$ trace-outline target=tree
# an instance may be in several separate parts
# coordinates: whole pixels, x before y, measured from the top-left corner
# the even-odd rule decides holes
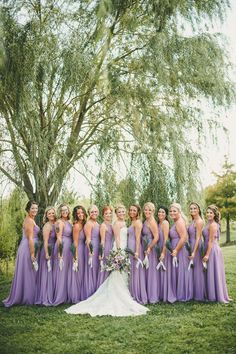
[[[207,205],[212,204],[216,204],[220,208],[222,217],[226,219],[226,243],[230,242],[230,220],[236,220],[236,173],[233,169],[234,165],[229,163],[227,158],[223,166],[223,172],[220,176],[216,174],[217,178],[217,182],[213,185],[206,188],[205,195],[205,200]]]
[[[1,143],[1,160],[0,171],[25,192],[30,199],[36,199],[42,208],[57,201],[66,176],[77,161],[83,162],[89,154],[99,149],[143,155],[149,164],[148,154],[157,154],[156,159],[164,172],[165,161],[171,162],[170,186],[174,182],[179,196],[183,193],[185,181],[183,177],[189,160],[185,158],[188,138],[185,130],[194,129],[201,134],[203,130],[201,114],[197,100],[208,99],[215,106],[226,106],[233,98],[233,88],[227,77],[228,63],[218,37],[204,32],[201,27],[205,19],[223,18],[228,5],[228,0],[197,1],[189,2],[188,0],[161,2],[154,0],[141,1],[137,0],[120,1],[106,0],[89,2],[85,0],[76,1],[8,0],[1,9],[1,19],[2,45],[5,58],[0,70],[0,122],[3,127],[0,137]],[[186,23],[192,24],[192,32],[187,34],[182,29]],[[155,149],[150,149],[149,143],[155,139]],[[157,175],[158,181],[164,175]]]

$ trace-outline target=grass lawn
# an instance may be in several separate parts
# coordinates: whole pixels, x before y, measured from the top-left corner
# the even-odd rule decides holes
[[[149,306],[150,311],[148,315],[132,318],[114,318],[110,317],[92,318],[86,315],[80,316],[70,316],[63,312],[67,305],[51,308],[18,306],[6,309],[0,304],[0,353],[14,354],[23,353],[81,353],[85,354],[98,353],[106,354],[153,353],[157,354],[168,353],[218,353],[222,354],[231,353],[236,353],[236,245],[223,248],[226,270],[228,288],[230,295],[234,300],[231,304],[225,305],[214,303],[205,304],[195,302],[171,304],[161,304]],[[3,278],[0,282],[0,301],[8,295],[10,284],[10,279]]]

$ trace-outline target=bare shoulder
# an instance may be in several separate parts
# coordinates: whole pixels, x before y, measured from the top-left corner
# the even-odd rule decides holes
[[[218,226],[216,222],[212,222],[209,226],[209,231],[212,231],[213,232],[217,231]]]
[[[134,227],[141,228],[142,228],[143,225],[141,220],[139,219],[134,222]]]
[[[23,226],[25,228],[31,228],[35,226],[35,221],[29,217],[27,217],[24,219]]]
[[[104,223],[103,222],[100,226],[100,231],[107,231],[107,225]]]
[[[48,222],[44,224],[46,225],[43,226],[43,231],[51,231],[52,227],[52,225]]]
[[[79,223],[77,221],[73,226],[74,231],[80,231],[81,228]]]
[[[162,229],[165,230],[169,229],[169,222],[166,220],[165,219],[162,223]]]
[[[204,222],[203,219],[199,218],[196,222],[196,227],[203,227],[204,226]]]

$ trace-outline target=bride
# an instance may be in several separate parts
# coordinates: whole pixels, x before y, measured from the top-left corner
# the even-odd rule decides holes
[[[133,316],[144,315],[149,311],[146,307],[139,304],[131,297],[128,287],[128,277],[126,273],[122,273],[119,271],[113,271],[92,296],[91,296],[86,300],[72,306],[65,310],[69,314],[89,314],[92,316],[102,316],[106,315],[117,316]],[[121,205],[115,209],[117,220],[113,226],[115,241],[113,249],[119,248],[124,249],[127,247],[127,228],[125,222],[125,207]]]

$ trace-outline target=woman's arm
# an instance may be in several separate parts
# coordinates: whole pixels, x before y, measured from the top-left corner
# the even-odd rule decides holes
[[[48,252],[48,242],[51,230],[52,229],[50,224],[48,223],[46,223],[43,228],[43,237],[44,245],[45,257],[47,260],[50,259]]]
[[[190,259],[193,259],[194,258],[199,246],[199,243],[202,236],[203,222],[203,220],[197,220],[196,225],[196,240],[194,248],[191,256]]]
[[[107,225],[106,227],[105,223],[102,223],[100,227],[100,233],[101,245],[103,246],[103,250],[105,246],[105,237],[107,229]],[[102,260],[102,256],[100,254],[99,256],[99,260]]]
[[[165,258],[166,252],[166,241],[168,240],[169,236],[169,222],[166,220],[164,220],[161,226],[163,233],[164,237],[164,241],[163,248],[161,253],[160,260],[163,260]]]
[[[150,254],[150,253],[152,249],[158,241],[159,237],[159,234],[157,224],[155,220],[151,220],[149,224],[149,228],[151,231],[153,236],[153,240],[152,241],[148,247],[146,253],[149,254]]]
[[[115,239],[117,249],[121,248],[120,247],[120,226],[118,222],[115,222],[113,226],[113,231]]]
[[[25,234],[28,240],[29,249],[31,257],[32,262],[33,261],[35,260],[34,253],[34,238],[33,240],[34,232],[34,228],[35,224],[33,220],[31,219],[27,219],[26,221],[25,219],[24,226]]]
[[[139,220],[137,220],[134,225],[135,235],[136,241],[135,256],[138,258],[140,255],[140,248],[141,236],[142,226],[142,222]]]
[[[173,256],[177,256],[178,252],[182,249],[187,239],[187,231],[186,226],[184,220],[179,220],[176,224],[176,230],[178,234],[180,237],[180,239],[175,249],[173,250],[172,255]]]
[[[73,241],[76,251],[76,259],[78,259],[78,249],[79,237],[81,229],[80,225],[77,223],[76,222],[73,226]]]
[[[59,245],[60,243],[61,245],[62,239],[62,235],[64,227],[64,223],[60,220],[58,220],[55,227],[56,229],[57,245],[58,247]],[[60,258],[61,257],[59,253],[59,247],[58,249],[58,258]]]
[[[205,256],[203,257],[203,261],[206,262],[208,261],[213,244],[214,240],[214,237],[217,232],[217,223],[213,223],[209,225],[209,240],[207,250]]]
[[[91,255],[90,252],[89,245],[91,241],[91,235],[93,227],[93,226],[92,222],[89,221],[85,224],[84,229],[86,239],[86,243],[89,251],[90,256]]]

